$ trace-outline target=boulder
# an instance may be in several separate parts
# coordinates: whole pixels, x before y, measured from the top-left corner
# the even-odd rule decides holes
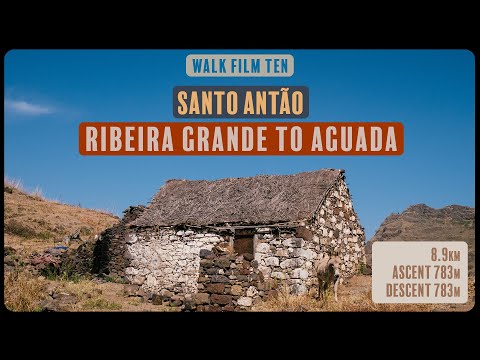
[[[229,281],[229,280],[226,276],[222,275],[212,275],[211,278],[211,282],[214,283],[228,283]]]
[[[297,295],[302,295],[306,293],[307,291],[306,286],[302,284],[295,284],[291,285],[291,290],[292,294]]]
[[[253,299],[250,297],[241,297],[237,300],[237,304],[240,306],[251,306],[252,304]]]
[[[200,266],[204,267],[205,268],[209,268],[213,266],[213,261],[211,260],[202,258],[200,261]]]
[[[128,284],[124,285],[124,292],[125,296],[137,296],[137,291],[139,290],[139,286],[137,285],[131,284]]]
[[[280,261],[279,260],[277,257],[269,257],[265,259],[265,264],[268,266],[279,266]]]
[[[210,295],[207,293],[198,293],[193,296],[193,298],[194,300],[197,305],[205,304],[209,304],[210,302]]]
[[[231,294],[237,296],[242,294],[242,287],[238,285],[233,285],[230,290]]]
[[[259,243],[256,248],[256,252],[261,253],[268,253],[270,250],[270,245],[267,243]]]
[[[272,272],[271,275],[272,278],[281,279],[285,279],[286,277],[284,273],[282,272]]]
[[[213,256],[213,252],[209,250],[205,249],[201,249],[199,253],[200,258],[203,259],[211,259]]]
[[[308,271],[302,268],[297,268],[293,270],[291,274],[291,278],[296,279],[307,279],[309,274],[308,275]]]
[[[162,299],[169,299],[173,296],[175,296],[173,295],[175,294],[170,291],[166,289],[162,289],[160,292],[160,297],[161,295]]]
[[[207,284],[206,287],[206,292],[217,294],[223,294],[223,293],[225,289],[225,285],[222,283],[214,283],[210,284]]]
[[[224,295],[216,294],[212,294],[210,297],[210,299],[211,303],[215,304],[224,305],[231,304],[232,302],[232,296],[230,295]]]
[[[258,294],[258,290],[253,286],[250,286],[247,291],[246,293],[247,297],[252,297],[252,298]]]
[[[215,265],[224,269],[228,269],[230,266],[230,262],[229,260],[224,258],[220,258],[220,259],[215,260]]]
[[[254,258],[253,254],[248,253],[244,253],[246,254],[243,254],[244,259],[248,261],[252,261]]]

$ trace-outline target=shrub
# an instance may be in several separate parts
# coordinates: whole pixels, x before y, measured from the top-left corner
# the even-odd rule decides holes
[[[128,284],[128,281],[127,281],[123,278],[119,276],[115,275],[106,275],[102,278],[107,282],[117,283],[124,284]]]
[[[92,234],[92,230],[91,228],[86,226],[82,226],[80,229],[80,235],[88,236]]]
[[[45,198],[41,189],[38,185],[31,193],[30,195],[34,198],[38,200],[45,200]]]
[[[365,274],[367,270],[367,267],[365,263],[362,262],[358,264],[358,273],[361,274]]]
[[[37,233],[33,230],[23,225],[17,221],[15,220],[10,220],[10,221],[4,224],[4,232],[9,234],[18,236],[23,238],[28,239],[36,237]]]
[[[41,310],[40,303],[45,297],[46,295],[44,291],[45,286],[45,282],[24,271],[15,271],[11,272],[4,273],[4,288],[5,306],[11,311],[26,312],[39,311]]]
[[[4,188],[12,188],[20,191],[24,191],[23,188],[21,180],[17,179],[11,179],[5,176],[4,177]]]
[[[4,224],[4,232],[9,234],[18,236],[27,239],[37,238],[39,239],[46,240],[50,239],[54,237],[54,235],[48,231],[44,231],[37,233],[32,229],[22,224],[14,219],[13,219]]]
[[[87,310],[119,310],[123,307],[121,305],[101,298],[96,298],[98,299],[93,299],[89,300],[84,303],[83,308]]]
[[[41,275],[50,280],[63,281],[71,281],[77,283],[82,280],[86,279],[86,276],[77,272],[74,266],[74,264],[67,260],[63,260],[59,267],[56,267],[52,264],[50,264],[44,268],[40,270]]]

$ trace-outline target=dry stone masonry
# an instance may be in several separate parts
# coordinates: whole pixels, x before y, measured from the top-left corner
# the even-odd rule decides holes
[[[340,255],[342,280],[354,275],[365,261],[365,236],[354,209],[342,170],[325,169],[315,172],[284,176],[263,176],[257,181],[253,178],[225,179],[214,181],[170,181],[160,190],[148,208],[133,211],[130,221],[123,221],[123,228],[110,235],[108,244],[102,244],[110,250],[102,252],[104,261],[107,271],[121,275],[130,283],[139,287],[152,298],[154,303],[180,307],[185,310],[208,311],[243,311],[249,309],[258,302],[275,295],[279,287],[286,286],[292,294],[317,294],[316,262],[324,255]],[[264,210],[269,203],[279,210]]]
[[[100,234],[93,250],[93,256],[92,273],[102,275],[106,275],[116,279],[123,280],[125,276],[125,270],[129,264],[129,259],[124,256],[126,248],[125,239],[125,234],[127,230],[127,226],[145,211],[145,206],[131,206],[123,212],[124,216],[120,222]]]
[[[198,291],[195,297],[196,311],[242,311],[250,309],[252,305],[261,300],[262,298],[274,295],[272,288],[276,285],[265,283],[263,275],[258,269],[258,262],[254,260],[250,254],[238,255],[227,252],[219,251],[217,246],[213,251],[205,250],[201,250],[200,255],[200,275],[198,279]]]
[[[331,190],[315,215],[312,222],[307,228],[312,230],[316,235],[312,239],[316,249],[329,253],[338,253],[343,261],[341,268],[343,277],[348,277],[353,275],[357,272],[359,263],[365,264],[365,239],[364,230],[360,224],[356,214],[353,209],[351,198],[343,176],[338,182],[337,187]]]
[[[142,229],[126,235],[126,245],[125,258],[130,259],[130,264],[125,270],[125,274],[128,281],[134,284],[141,285],[148,292],[158,293],[163,289],[182,294],[197,293],[197,280],[199,276],[200,258],[200,250],[210,250],[223,239],[218,235],[210,233],[197,233],[191,230],[177,231],[171,228],[160,228],[158,229]]]

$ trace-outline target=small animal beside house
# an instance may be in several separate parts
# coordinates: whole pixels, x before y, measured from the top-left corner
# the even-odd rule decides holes
[[[321,169],[316,171],[285,175],[258,175],[253,177],[210,180],[169,180],[159,190],[147,207],[132,207],[127,210],[121,224],[102,233],[96,243],[94,254],[95,271],[122,278],[127,282],[141,287],[146,293],[157,294],[169,293],[174,297],[194,297],[201,306],[228,311],[247,309],[262,299],[271,296],[275,286],[286,285],[291,294],[300,295],[318,293],[321,298],[332,284],[336,300],[339,281],[354,275],[361,263],[365,262],[365,234],[354,208],[343,169]],[[220,249],[230,249],[232,254],[226,256]]]
[[[335,301],[338,301],[337,291],[340,278],[340,272],[341,258],[338,256],[331,256],[325,253],[322,258],[316,262],[315,267],[317,275],[318,281],[318,293],[319,299],[324,299],[325,295],[329,288],[333,284],[334,286],[334,295]]]

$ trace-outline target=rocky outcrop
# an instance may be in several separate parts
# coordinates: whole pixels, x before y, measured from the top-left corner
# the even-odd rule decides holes
[[[62,270],[62,258],[67,250],[63,248],[50,248],[41,253],[36,252],[30,255],[31,256],[24,261],[30,271],[35,274],[48,275],[59,275]]]
[[[10,271],[14,270],[16,266],[18,266],[20,262],[19,258],[15,249],[9,246],[4,246],[4,272]]]
[[[40,303],[40,307],[43,312],[60,312],[71,311],[72,306],[78,302],[77,296],[63,291],[59,291],[54,285],[48,285],[46,292],[46,298]]]
[[[409,207],[401,213],[395,213],[388,216],[380,226],[373,237],[366,244],[367,263],[371,266],[372,244],[377,241],[466,241],[469,249],[469,274],[474,274],[475,264],[475,208],[456,205],[452,205],[439,209],[435,209],[424,204],[417,204]]]

